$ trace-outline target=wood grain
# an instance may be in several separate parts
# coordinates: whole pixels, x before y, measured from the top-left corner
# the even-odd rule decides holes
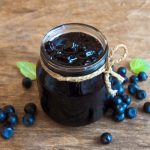
[[[117,123],[111,120],[109,116],[107,116],[92,124],[84,127],[73,128],[60,125],[54,122],[45,115],[41,109],[39,102],[37,87],[35,82],[33,87],[29,90],[24,90],[21,85],[22,77],[16,68],[16,61],[21,61],[26,60],[36,63],[39,57],[39,49],[41,40],[44,34],[51,28],[62,23],[75,22],[87,23],[96,27],[102,31],[107,38],[109,43],[109,46],[112,47],[119,43],[123,43],[127,45],[129,49],[129,57],[123,62],[120,65],[128,66],[128,63],[131,58],[140,56],[150,62],[150,1],[148,0],[97,0],[24,0],[0,0],[0,82],[0,108],[7,104],[12,104],[15,106],[20,118],[20,124],[15,128],[16,134],[11,140],[4,140],[0,137],[0,150],[76,150],[99,150],[97,149],[106,150],[126,149],[133,150],[150,150],[150,116],[142,112],[142,106],[144,102],[139,102],[134,98],[133,106],[138,107],[139,111],[137,119],[133,120],[126,120],[121,123]],[[23,108],[27,102],[35,102],[38,106],[38,112],[36,124],[32,128],[27,128],[22,125],[21,120],[24,113]],[[113,136],[113,143],[107,146],[103,146],[97,142],[99,135],[106,131],[111,132]],[[140,84],[141,88],[147,90],[149,97],[150,95],[150,79],[148,81]],[[128,71],[128,75],[132,74]]]

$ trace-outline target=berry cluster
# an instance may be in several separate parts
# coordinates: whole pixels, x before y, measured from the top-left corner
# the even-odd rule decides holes
[[[124,84],[128,82],[128,77],[126,76],[127,70],[125,67],[120,67],[117,71],[117,73],[124,77],[125,81],[122,83],[119,82],[116,78],[111,76],[110,79],[111,84],[113,89],[118,91],[116,96],[114,97],[113,97],[110,95],[108,95],[107,106],[106,104],[106,109],[109,108],[113,109],[113,117],[115,121],[120,122],[124,120],[125,118],[132,119],[136,117],[137,115],[137,109],[134,107],[132,107],[128,106],[132,103],[132,99],[130,95],[125,94]],[[147,95],[145,90],[141,90],[138,84],[139,81],[145,81],[148,77],[146,73],[145,72],[141,72],[137,75],[132,75],[129,79],[130,83],[128,86],[128,91],[131,95],[135,95],[137,99],[141,100],[145,99]],[[112,136],[110,133],[106,132],[102,134],[100,138],[101,143],[106,144],[108,144],[112,142]],[[147,113],[150,113],[150,102],[145,102],[144,106],[143,107],[143,111]]]
[[[10,105],[6,105],[3,109],[0,109],[0,123],[1,123],[3,127],[1,131],[1,136],[5,139],[10,139],[14,134],[15,133],[14,128],[18,123],[18,116],[15,110],[14,106]],[[29,115],[25,115],[23,118],[23,123],[25,126],[29,126],[33,125],[33,124],[35,120],[35,119],[31,116],[35,114],[36,110],[36,105],[32,103],[29,103],[25,105],[24,110],[24,111]],[[31,115],[28,114],[33,114]]]

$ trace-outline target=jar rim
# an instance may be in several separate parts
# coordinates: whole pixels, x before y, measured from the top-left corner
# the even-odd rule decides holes
[[[41,46],[41,50],[40,55],[41,55],[41,59],[47,67],[55,72],[62,74],[64,73],[62,72],[68,73],[72,75],[72,74],[76,74],[76,75],[81,73],[82,75],[83,71],[87,73],[84,74],[88,74],[95,71],[101,67],[105,63],[105,59],[108,55],[108,43],[105,37],[102,33],[101,31],[100,31],[96,28],[90,25],[85,24],[81,23],[65,23],[67,24],[62,24],[51,29],[46,33],[42,40]],[[46,54],[45,51],[44,43],[50,40],[50,39],[52,40],[59,36],[60,35],[67,33],[71,32],[69,31],[80,32],[85,33],[90,35],[97,39],[102,45],[104,50],[103,54],[102,55],[99,60],[94,63],[91,64],[86,66],[83,65],[79,66],[71,66],[61,65],[54,63],[48,59]],[[77,31],[80,30],[84,30],[82,29],[87,30],[85,29],[89,30],[87,32],[83,31]],[[72,27],[71,30],[67,30],[66,30],[67,28],[71,27]],[[60,28],[61,29],[64,31],[66,31],[67,32],[60,32]]]

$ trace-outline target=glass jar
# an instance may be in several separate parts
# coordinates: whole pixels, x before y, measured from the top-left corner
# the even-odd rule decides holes
[[[64,81],[57,79],[56,75],[60,75],[64,77],[80,77],[88,75],[94,72],[100,68],[104,65],[107,59],[108,53],[108,45],[106,39],[100,31],[93,27],[88,25],[75,23],[65,24],[56,27],[48,32],[43,39],[41,44],[40,59],[37,65],[37,79],[38,85],[41,104],[44,111],[53,119],[58,122],[62,124],[73,126],[79,126],[88,124],[96,121],[102,117],[104,113],[104,108],[107,95],[107,91],[104,80],[104,75],[103,73],[92,78],[82,81],[77,82],[73,81]],[[74,43],[71,44],[75,45],[79,48],[73,48],[77,51],[72,53],[77,55],[79,50],[86,52],[85,57],[93,61],[88,64],[84,63],[80,64],[82,59],[78,61],[78,62],[74,59],[76,61],[72,66],[72,59],[68,62],[71,64],[61,63],[64,56],[62,55],[58,58],[58,54],[63,52],[66,50],[65,57],[67,54],[67,59],[74,56],[68,56],[70,49],[66,49],[65,48],[70,40],[75,39],[78,41],[78,45]],[[95,49],[99,49],[100,55],[96,54],[92,54],[95,52],[88,53],[86,47],[84,51],[83,49],[85,43],[89,46],[94,44]],[[58,39],[62,41],[62,40],[66,40],[60,50],[60,45],[53,45],[53,41],[57,41]],[[51,42],[50,46],[51,48],[51,52],[47,52],[46,45],[50,40]],[[91,54],[97,58],[96,60],[92,59]],[[92,39],[95,39],[96,44],[92,43]],[[50,55],[48,54],[52,52],[56,52]],[[57,54],[57,58],[53,56]],[[54,73],[53,75],[48,72]],[[82,45],[80,49],[79,47]],[[64,37],[64,39],[61,38]]]

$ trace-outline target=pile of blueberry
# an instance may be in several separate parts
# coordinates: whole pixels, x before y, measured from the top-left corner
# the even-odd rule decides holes
[[[113,111],[112,115],[114,120],[118,122],[120,122],[124,120],[126,118],[132,119],[136,117],[137,115],[137,108],[133,107],[130,107],[131,102],[132,104],[132,100],[131,96],[130,96],[125,93],[124,84],[128,82],[129,80],[128,91],[130,94],[135,96],[138,100],[142,100],[146,98],[147,96],[147,94],[145,90],[140,89],[139,85],[138,84],[139,81],[145,81],[148,77],[146,73],[145,72],[141,72],[137,75],[133,75],[128,79],[127,75],[126,77],[127,69],[124,67],[120,67],[117,71],[117,73],[124,77],[125,81],[122,83],[119,82],[116,78],[111,76],[110,79],[111,84],[113,89],[118,91],[116,96],[114,97],[113,97],[109,95],[108,98],[107,108],[111,108]],[[111,134],[106,132],[101,135],[101,140],[100,138],[101,143],[106,144],[108,144],[112,142],[112,136]],[[150,114],[150,102],[145,102],[144,106],[143,107],[143,111]]]
[[[1,135],[2,137],[6,139],[10,139],[14,134],[15,133],[14,128],[18,123],[18,117],[16,112],[14,106],[10,105],[6,105],[3,109],[0,109],[0,123],[2,124]],[[30,126],[34,124],[35,120],[34,114],[36,113],[36,105],[32,103],[29,103],[25,105],[24,109],[26,113],[26,116],[25,114],[22,121],[25,126]]]

